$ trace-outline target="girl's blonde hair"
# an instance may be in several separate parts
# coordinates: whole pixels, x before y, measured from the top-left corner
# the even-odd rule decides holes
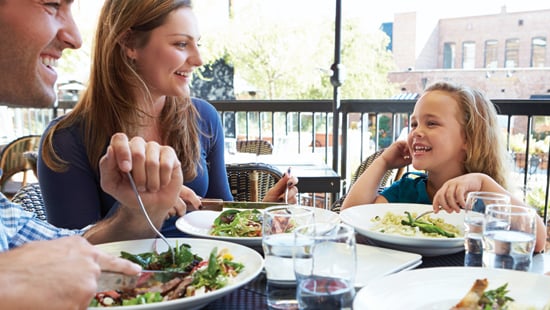
[[[106,0],[100,14],[92,54],[92,62],[89,83],[73,111],[52,127],[44,137],[42,157],[46,165],[55,171],[65,171],[68,163],[58,156],[53,148],[52,140],[56,131],[82,123],[80,130],[84,139],[84,143],[90,164],[97,172],[99,160],[103,154],[111,136],[117,132],[124,132],[130,137],[137,136],[137,127],[147,118],[153,117],[138,107],[136,103],[144,98],[152,100],[147,85],[135,70],[135,66],[125,52],[128,46],[137,48],[145,46],[149,40],[151,31],[165,23],[169,14],[178,9],[191,6],[190,0]],[[189,97],[167,97],[165,104],[160,116],[161,135],[159,143],[170,145],[174,148],[181,162],[185,180],[191,180],[196,177],[200,153],[199,131],[197,121],[199,115]],[[136,88],[140,93],[136,94]]]
[[[498,123],[497,112],[495,106],[486,95],[478,90],[462,85],[455,84],[446,82],[436,82],[428,86],[425,90],[426,92],[438,90],[447,92],[454,97],[458,104],[458,107],[462,117],[459,121],[462,126],[467,147],[466,150],[466,159],[464,165],[467,173],[477,172],[486,174],[491,177],[504,188],[508,188],[507,176],[508,166],[508,156],[504,142],[503,136]]]

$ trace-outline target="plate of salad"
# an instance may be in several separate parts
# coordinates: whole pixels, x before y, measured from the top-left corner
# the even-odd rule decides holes
[[[262,237],[261,233],[262,225],[263,209],[226,209],[222,211],[212,211],[208,210],[191,212],[179,218],[176,222],[176,227],[181,231],[190,235],[198,237],[220,240],[235,242],[246,246],[257,247],[261,246]],[[319,208],[315,208],[315,221],[338,223],[340,220],[338,214],[331,211]]]
[[[370,282],[357,293],[353,303],[353,308],[365,310],[374,309],[408,309],[412,310],[433,309],[452,309],[456,306],[461,309],[538,309],[542,310],[550,308],[550,298],[548,294],[550,290],[550,277],[545,275],[522,271],[476,267],[438,267],[434,268],[424,268],[404,271],[376,279]],[[477,283],[480,279],[486,283],[481,288]]]
[[[187,238],[169,238],[168,240],[176,251],[176,264],[173,263],[171,253],[163,242],[158,239],[146,239],[116,242],[97,245],[100,249],[110,254],[123,257],[140,264],[143,268],[148,270],[189,271],[189,275],[182,282],[187,281],[186,288],[182,290],[182,296],[168,300],[168,295],[174,291],[157,293],[154,287],[147,291],[139,290],[140,296],[127,296],[127,291],[98,292],[97,296],[104,298],[106,293],[111,298],[122,294],[126,300],[125,304],[112,307],[127,310],[152,309],[168,310],[173,309],[198,309],[215,300],[239,288],[255,278],[262,271],[264,262],[259,253],[245,246],[219,240],[211,240]],[[89,309],[104,309],[98,303],[98,298],[91,301]]]

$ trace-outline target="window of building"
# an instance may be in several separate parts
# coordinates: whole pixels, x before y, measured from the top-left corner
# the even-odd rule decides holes
[[[484,53],[485,59],[485,65],[484,63],[485,68],[497,68],[498,66],[498,41],[496,40],[489,40],[485,41],[485,49]]]
[[[507,68],[515,68],[519,66],[519,39],[508,39],[507,41],[506,39],[505,50],[505,63],[504,67]]]
[[[446,42],[445,44],[444,42],[443,53],[443,68],[446,69],[450,69],[455,68],[456,47],[456,44],[452,42]]]
[[[536,37],[532,39],[531,56],[531,67],[543,67],[545,66],[546,44],[546,38],[544,37]]]
[[[462,58],[463,56],[462,63],[462,68],[467,69],[471,69],[475,68],[475,42],[465,42],[463,43],[462,52]]]

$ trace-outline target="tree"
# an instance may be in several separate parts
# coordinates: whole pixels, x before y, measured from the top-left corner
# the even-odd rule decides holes
[[[263,15],[255,13],[260,4],[256,3],[244,8],[232,19],[224,30],[209,37],[205,36],[207,42],[205,49],[214,51],[205,53],[210,56],[227,54],[230,62],[235,66],[235,74],[260,90],[255,98],[272,99],[330,99],[333,95],[333,89],[329,79],[331,73],[328,69],[333,62],[334,46],[334,22],[327,18],[319,21],[303,20],[285,20],[280,16],[270,19]],[[358,20],[346,20],[343,27],[342,58],[345,69],[346,78],[341,88],[342,98],[386,98],[396,93],[397,87],[388,82],[387,73],[395,68],[391,53],[386,48],[389,42],[388,37],[380,30],[374,32],[364,29]]]

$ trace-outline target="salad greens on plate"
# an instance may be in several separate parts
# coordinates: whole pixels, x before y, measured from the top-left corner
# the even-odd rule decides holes
[[[262,213],[256,209],[246,210],[229,209],[224,211],[214,220],[210,234],[214,236],[235,237],[262,237]]]
[[[227,285],[231,279],[237,276],[245,268],[242,263],[234,262],[232,254],[226,249],[218,251],[217,247],[213,248],[207,260],[191,252],[191,246],[185,244],[175,247],[175,263],[169,250],[160,253],[150,252],[135,254],[122,251],[120,256],[141,265],[144,270],[157,270],[181,272],[181,275],[162,281],[155,282],[129,289],[98,292],[90,303],[90,307],[104,307],[146,304],[187,297],[194,296],[219,289]]]

